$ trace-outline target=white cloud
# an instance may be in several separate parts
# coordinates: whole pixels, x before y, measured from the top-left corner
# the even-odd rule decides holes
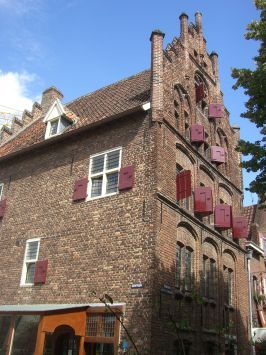
[[[3,118],[11,118],[14,114],[18,116],[21,115],[22,111],[25,109],[31,110],[34,99],[29,92],[29,85],[36,79],[35,75],[24,72],[20,73],[16,72],[4,72],[0,71],[0,112],[4,112],[11,113],[11,115],[2,113],[0,116],[0,125],[4,122]]]

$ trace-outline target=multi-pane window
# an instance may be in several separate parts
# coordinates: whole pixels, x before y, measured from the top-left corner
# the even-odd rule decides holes
[[[176,250],[176,287],[180,288],[181,284],[181,272],[182,254],[182,249],[183,249],[181,245],[177,243]]]
[[[32,239],[27,241],[26,246],[22,275],[21,284],[24,285],[32,285],[34,282],[35,266],[38,259],[40,240],[38,239]]]
[[[209,287],[209,297],[211,298],[215,298],[216,290],[216,264],[215,260],[211,259],[210,260],[210,270]]]
[[[192,258],[193,252],[191,249],[187,248],[185,250],[185,290],[190,291],[191,291],[192,287]]]
[[[205,256],[203,256],[203,269],[202,274],[203,274],[202,286],[203,296],[207,297],[208,295],[208,258]]]
[[[233,270],[224,266],[224,293],[225,303],[229,305],[232,305],[233,303],[233,287],[234,283],[233,276]]]
[[[90,185],[89,194],[90,198],[95,198],[116,193],[118,190],[118,175],[121,164],[121,148],[117,149],[100,154],[91,157],[90,162]]]
[[[3,183],[0,183],[0,201],[2,198],[4,185]]]
[[[202,275],[203,273],[202,284],[202,288],[203,296],[210,298],[215,298],[216,294],[216,263],[214,259],[211,259],[204,255],[203,258],[203,268]]]
[[[193,286],[193,251],[190,247],[186,247],[178,243],[176,245],[176,287],[180,289],[183,289],[187,291],[191,291]]]

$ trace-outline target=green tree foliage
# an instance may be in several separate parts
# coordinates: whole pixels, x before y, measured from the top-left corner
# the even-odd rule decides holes
[[[266,0],[255,0],[255,4],[258,10],[260,10],[260,21],[254,21],[246,27],[248,31],[245,35],[246,40],[252,39],[260,42],[260,47],[257,56],[254,58],[256,66],[254,70],[246,69],[232,69],[232,78],[237,79],[233,88],[236,89],[240,87],[244,88],[244,92],[249,98],[245,104],[246,112],[242,113],[241,116],[247,118],[256,125],[260,132],[262,138],[254,142],[240,140],[238,150],[241,151],[244,156],[248,156],[249,160],[243,161],[242,166],[249,172],[259,172],[254,181],[252,181],[248,190],[257,193],[261,203],[266,201]]]

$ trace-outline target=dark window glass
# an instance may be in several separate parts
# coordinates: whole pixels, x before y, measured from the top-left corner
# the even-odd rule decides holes
[[[119,164],[120,150],[116,150],[118,151],[113,151],[107,154],[107,160],[106,169],[108,170],[116,168],[120,167],[119,166]]]
[[[231,305],[232,305],[232,299],[233,283],[233,271],[229,269],[228,272],[228,304]]]
[[[94,174],[99,173],[103,171],[104,163],[104,155],[99,155],[101,156],[97,156],[92,159],[92,164],[91,173]]]
[[[113,344],[109,344],[91,343],[86,343],[84,344],[85,354],[88,355],[114,355],[114,346]]]
[[[14,337],[11,355],[33,355],[35,351],[35,346],[36,340],[39,321],[40,316],[30,315],[25,315],[16,317]]]
[[[208,267],[208,258],[204,256],[203,259],[203,296],[207,297],[208,293],[208,281],[207,283],[208,279],[207,277]]]
[[[7,350],[7,348],[8,336],[11,323],[11,317],[9,316],[0,316],[0,355],[5,355]]]
[[[116,173],[108,174],[107,177],[107,185],[106,192],[107,194],[115,192],[117,192],[118,182],[118,172],[114,172]]]
[[[177,243],[176,252],[176,287],[181,287],[181,269],[182,251],[182,247],[178,244]]]
[[[50,123],[50,136],[52,136],[56,134],[57,134],[58,128],[59,120],[57,120]]]
[[[192,250],[188,249],[186,249],[185,252],[185,288],[187,291],[191,291],[192,285]]]
[[[210,262],[210,270],[209,287],[209,295],[211,298],[215,298],[215,294],[216,290],[215,291],[216,279],[216,265],[215,261],[211,259]]]
[[[32,263],[27,263],[27,266],[25,283],[34,283],[35,266],[36,263],[34,262]]]
[[[115,321],[116,319],[114,315],[109,313],[104,313],[102,314],[89,314],[89,315],[87,319],[87,335],[89,336],[96,337],[114,337],[115,329]]]
[[[101,196],[102,192],[102,184],[103,178],[101,175],[100,177],[94,178],[92,178],[92,184],[91,193],[91,197],[96,197]]]

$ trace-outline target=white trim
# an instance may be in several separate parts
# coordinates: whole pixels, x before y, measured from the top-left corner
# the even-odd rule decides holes
[[[60,125],[61,117],[59,117],[48,121],[47,124],[45,136],[45,139],[51,138],[56,136],[60,134],[59,129]],[[58,121],[57,129],[56,133],[52,135],[50,134],[51,128],[51,123],[55,122]]]
[[[35,262],[38,260],[40,244],[40,238],[31,238],[33,239],[28,239],[26,242],[24,257],[23,262],[22,272],[21,277],[20,286],[32,286],[35,284],[33,283],[28,283],[24,282],[26,281],[27,263],[30,261],[26,261],[26,256],[28,248],[28,244],[32,242],[38,241],[38,247],[36,255],[36,258],[31,260],[30,262]]]
[[[249,242],[246,242],[246,247],[249,247],[255,250],[259,253],[263,255],[261,256],[264,256],[264,250],[258,246],[258,245],[251,241],[247,241]]]
[[[149,110],[151,107],[151,106],[150,102],[148,102],[142,105],[142,109],[145,111]]]
[[[110,193],[103,193],[103,191],[106,191],[107,183],[107,175],[116,172],[118,172],[118,174],[121,167],[122,155],[122,148],[121,146],[119,147],[113,148],[90,156],[89,177],[88,190],[88,194],[87,201],[89,200],[93,200],[104,197],[115,195],[119,193],[119,191],[114,192]],[[111,169],[107,170],[106,168],[107,154],[114,151],[118,151],[118,149],[120,153],[119,156],[119,162],[118,167]],[[91,197],[92,181],[92,179],[97,177],[101,177],[102,175],[102,188],[101,195],[99,196]],[[95,157],[103,155],[104,155],[104,161],[103,170],[94,174],[91,173],[92,163],[92,161]]]
[[[4,187],[4,183],[0,183],[0,201],[1,201],[3,194]]]
[[[66,113],[65,112],[64,108],[62,104],[58,98],[56,98],[54,102],[46,114],[43,121],[45,123],[56,118],[56,117],[54,117],[50,118],[52,112],[55,106],[57,106],[58,112],[59,110],[59,115],[57,117],[59,117]]]

